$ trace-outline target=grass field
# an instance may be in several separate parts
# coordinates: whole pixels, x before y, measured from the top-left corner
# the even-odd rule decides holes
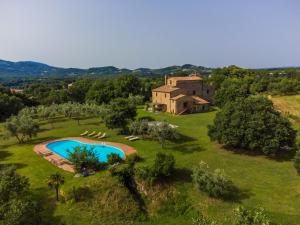
[[[59,171],[65,176],[66,180],[63,191],[70,189],[74,186],[85,185],[92,185],[102,179],[109,179],[106,171],[100,172],[93,176],[86,178],[73,178],[72,174],[60,170],[33,152],[34,145],[45,140],[71,136],[76,136],[86,130],[105,131],[108,135],[107,140],[125,143],[136,148],[139,154],[144,160],[139,165],[151,163],[156,153],[160,151],[169,152],[175,156],[178,173],[174,182],[174,187],[181,192],[186,194],[193,205],[201,210],[206,214],[221,219],[231,214],[233,208],[240,204],[249,207],[264,207],[274,220],[282,224],[299,224],[300,218],[300,178],[296,173],[291,160],[280,160],[270,159],[264,156],[252,156],[222,149],[219,145],[210,141],[207,135],[207,125],[212,123],[216,112],[212,112],[178,116],[174,116],[164,113],[154,114],[140,109],[138,113],[139,117],[150,116],[158,120],[164,120],[179,126],[178,130],[186,137],[181,141],[176,143],[168,143],[164,150],[157,142],[140,140],[135,142],[126,141],[122,135],[118,135],[116,131],[106,129],[99,119],[89,119],[81,121],[81,125],[77,125],[76,121],[64,120],[56,122],[53,130],[49,124],[42,124],[43,131],[28,144],[17,144],[16,139],[0,140],[0,164],[15,164],[18,168],[18,172],[29,177],[34,194],[44,200],[46,209],[44,214],[53,220],[60,219],[67,224],[98,224],[93,219],[97,209],[91,213],[84,210],[90,206],[74,203],[54,203],[54,191],[48,189],[45,182],[46,178],[54,172]],[[202,160],[206,161],[212,168],[222,168],[230,176],[234,183],[241,191],[240,198],[235,202],[227,202],[210,198],[193,187],[190,176],[191,168]],[[138,224],[191,224],[191,221],[182,216],[158,215],[145,222],[141,222]],[[285,97],[289,101],[299,102],[299,98]],[[98,196],[105,195],[103,191],[99,190]],[[299,112],[299,108],[293,108],[294,112]],[[120,203],[127,205],[126,201]],[[146,201],[146,206],[151,204]]]
[[[271,98],[275,105],[276,106],[283,112],[287,112],[296,116],[300,116],[300,95],[296,95],[294,96],[287,96],[273,97]]]

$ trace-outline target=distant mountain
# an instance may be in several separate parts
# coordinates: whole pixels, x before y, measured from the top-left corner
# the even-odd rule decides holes
[[[85,76],[83,75],[92,76],[107,76],[124,74],[128,73],[132,73],[136,74],[140,76],[155,76],[169,74],[189,73],[196,72],[203,74],[209,74],[211,71],[211,69],[200,66],[196,66],[188,64],[181,66],[173,66],[157,69],[144,68],[140,68],[132,70],[124,68],[122,69],[115,67],[111,66],[99,67],[95,67],[87,69],[73,68],[66,68],[56,67],[41,63],[37,62],[29,61],[11,62],[11,61],[0,60],[0,78],[23,77],[55,77],[78,76]]]

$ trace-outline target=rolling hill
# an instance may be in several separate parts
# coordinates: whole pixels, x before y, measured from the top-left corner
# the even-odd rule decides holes
[[[46,64],[37,62],[29,61],[12,62],[10,61],[0,60],[0,78],[23,77],[46,77],[53,76],[58,77],[75,76],[90,75],[94,76],[107,75],[116,75],[121,74],[132,73],[136,74],[140,76],[151,76],[169,74],[184,73],[190,73],[194,71],[204,74],[210,73],[211,69],[200,66],[196,66],[188,64],[181,66],[173,66],[157,69],[144,68],[140,68],[132,70],[124,68],[119,68],[112,66],[99,67],[95,67],[87,69],[73,68],[64,68],[51,66]]]

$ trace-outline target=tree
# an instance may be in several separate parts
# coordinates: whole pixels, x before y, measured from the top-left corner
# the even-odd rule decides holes
[[[205,162],[201,161],[197,167],[193,168],[193,173],[192,175],[193,181],[197,189],[206,192],[212,197],[219,197],[226,198],[230,197],[235,189],[232,182],[228,179],[223,171],[219,169],[217,169],[212,172],[210,172],[209,167]]]
[[[47,181],[48,186],[53,189],[55,189],[56,193],[56,199],[58,202],[59,198],[59,190],[60,186],[64,184],[64,178],[61,174],[57,172],[57,173],[50,175],[50,176]]]
[[[179,138],[179,136],[176,130],[169,125],[169,124],[165,122],[161,122],[157,124],[155,124],[149,127],[149,131],[148,131],[151,138],[158,141],[161,145],[162,149],[165,146],[166,140],[175,140]]]
[[[245,98],[249,96],[249,90],[248,85],[243,79],[239,78],[230,78],[232,79],[227,79],[222,83],[221,88],[219,88],[216,92],[214,96],[214,104],[219,107],[223,107],[227,102],[231,102],[239,98]]]
[[[116,128],[120,128],[124,130],[130,121],[134,119],[136,115],[136,106],[131,104],[130,103],[127,99],[121,98],[117,98],[110,102],[106,109],[102,114],[102,118],[106,126],[111,129]]]
[[[132,74],[128,74],[128,75],[121,76],[114,80],[114,96],[118,97],[127,98],[130,96],[128,95],[136,95],[140,94],[141,90],[141,83],[138,77],[137,76]]]
[[[102,104],[105,103],[105,104],[109,103],[114,96],[114,88],[113,83],[114,82],[102,79],[100,80],[95,81],[89,89],[86,95],[86,100],[88,101],[92,101],[98,104]]]
[[[89,169],[98,170],[102,168],[103,164],[99,162],[99,160],[94,150],[92,149],[88,149],[88,148],[84,146],[79,146],[81,147],[75,147],[72,152],[68,152],[68,158],[70,162],[72,162],[75,168],[75,171],[79,173],[81,172],[83,168]]]
[[[134,95],[130,94],[128,98],[129,102],[134,105],[138,106],[139,105],[143,105],[144,103],[144,96],[138,95]]]
[[[86,116],[85,113],[84,109],[83,111],[83,106],[82,104],[74,103],[66,103],[62,105],[61,105],[64,116],[71,119],[76,120],[78,125],[80,125],[80,119],[81,119]]]
[[[209,126],[208,134],[212,140],[214,140],[229,147],[246,149],[253,151],[259,151],[267,155],[275,154],[279,152],[284,152],[290,149],[293,149],[295,145],[296,131],[293,129],[289,120],[281,116],[279,112],[275,110],[272,102],[264,97],[247,97],[249,98],[228,103],[223,107],[221,111],[217,113],[213,125]]]
[[[16,137],[19,142],[19,143],[23,143],[26,139],[28,140],[37,135],[37,133],[39,130],[39,126],[37,122],[29,115],[24,113],[22,113],[19,115],[10,117],[5,123],[4,126],[5,130],[6,128],[7,136],[12,136]]]
[[[61,104],[69,101],[72,99],[70,99],[68,91],[65,89],[52,89],[49,93],[47,100],[48,104]]]
[[[287,95],[292,95],[297,94],[300,90],[300,82],[294,79],[288,78],[283,78],[278,82],[274,82],[270,84],[270,91],[274,93],[274,94]]]
[[[54,104],[53,105],[47,106],[42,105],[38,106],[36,110],[39,118],[46,120],[49,122],[50,122],[52,129],[53,127],[53,121],[56,116],[57,116],[58,110],[58,106]]]
[[[71,87],[69,89],[70,98],[71,98],[73,102],[85,103],[84,102],[86,98],[86,95],[88,91],[91,86],[93,81],[89,79],[79,79],[81,80],[76,80],[76,81],[72,83]]]
[[[24,105],[21,99],[15,96],[12,96],[6,93],[1,93],[0,91],[0,121],[2,121],[6,119],[10,116],[12,115],[16,115],[24,106]]]
[[[22,196],[28,192],[29,188],[29,183],[28,178],[27,178],[16,173],[16,168],[11,166],[12,167],[9,167],[1,168],[0,173],[0,199],[1,205],[9,201],[14,198],[16,198]]]
[[[149,121],[147,120],[137,120],[130,123],[129,128],[130,133],[134,135],[143,135],[141,136],[145,137],[149,135]]]
[[[0,224],[7,225],[37,225],[42,224],[40,212],[41,210],[30,194],[29,189],[29,183],[27,178],[16,173],[16,167],[7,167],[1,168],[0,173]]]

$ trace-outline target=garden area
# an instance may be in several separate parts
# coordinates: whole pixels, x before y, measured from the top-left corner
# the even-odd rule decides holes
[[[0,223],[11,225],[65,224],[69,225],[92,224],[126,224],[163,225],[167,224],[190,225],[227,225],[298,224],[300,201],[299,197],[300,182],[299,119],[299,77],[284,78],[280,75],[268,76],[261,72],[243,69],[232,66],[216,70],[210,80],[215,86],[214,105],[209,112],[176,116],[161,112],[150,112],[151,90],[163,82],[162,78],[139,78],[133,75],[129,75],[108,79],[77,79],[69,90],[62,82],[59,89],[56,85],[32,84],[25,88],[25,95],[15,95],[3,86],[0,104],[0,190]],[[95,151],[85,148],[73,148],[71,152],[63,149],[71,166],[76,173],[65,172],[56,165],[49,162],[44,155],[35,154],[35,146],[63,139],[80,137],[86,143],[98,143],[101,148],[113,143],[129,147],[138,153],[122,157],[122,153],[106,155],[107,161],[101,163]]]
[[[282,160],[273,159],[263,155],[253,155],[240,153],[227,150],[209,139],[207,126],[212,124],[216,111],[205,113],[178,116],[174,116],[164,113],[150,113],[139,107],[137,117],[150,117],[159,121],[165,121],[176,126],[183,138],[173,141],[168,141],[162,146],[159,142],[147,139],[131,142],[116,130],[107,128],[99,118],[88,118],[81,120],[79,125],[75,120],[63,118],[55,120],[52,125],[45,122],[40,127],[42,131],[28,142],[19,144],[14,137],[0,142],[0,150],[1,164],[11,164],[16,166],[18,173],[29,178],[30,187],[36,199],[42,199],[43,215],[55,224],[63,223],[68,224],[100,224],[108,221],[112,224],[193,224],[193,218],[198,218],[193,209],[201,211],[205,216],[212,217],[226,225],[223,218],[230,217],[234,209],[239,205],[251,208],[263,207],[273,221],[283,224],[297,224],[300,218],[298,210],[300,203],[299,195],[300,185],[300,179],[290,159]],[[87,130],[100,130],[108,134],[107,141],[123,143],[135,148],[141,160],[136,163],[137,168],[147,166],[151,168],[157,153],[161,152],[173,155],[175,160],[174,174],[164,186],[155,187],[141,193],[138,200],[132,197],[129,190],[124,187],[116,177],[110,175],[108,170],[97,172],[94,176],[74,178],[74,174],[62,171],[42,158],[33,151],[34,145],[47,140],[77,136]],[[207,163],[211,171],[218,168],[224,170],[238,190],[238,194],[233,200],[219,199],[198,190],[193,183],[192,176],[192,170],[202,161]],[[64,183],[60,189],[61,201],[56,202],[54,191],[48,188],[46,181],[48,177],[57,172],[61,173],[64,178]],[[77,202],[71,197],[80,191],[84,193]],[[141,210],[145,210],[145,214],[140,214]]]

